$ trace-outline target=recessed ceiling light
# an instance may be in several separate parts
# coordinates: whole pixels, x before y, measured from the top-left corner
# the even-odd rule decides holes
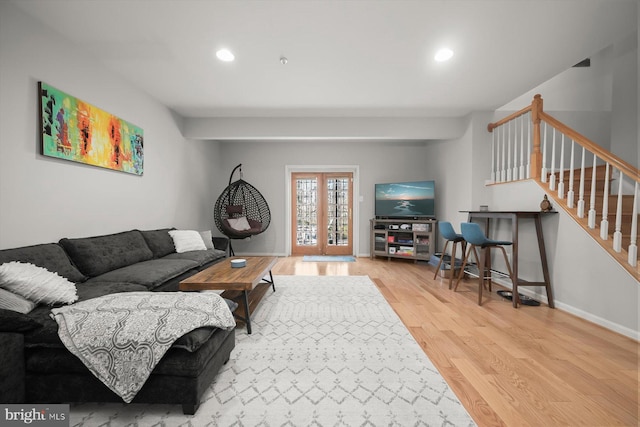
[[[235,57],[232,52],[227,49],[221,49],[216,52],[216,54],[217,58],[223,61],[228,62],[232,61],[236,58]]]
[[[448,60],[452,58],[453,54],[453,50],[446,48],[444,48],[439,50],[436,54],[434,58],[437,62],[443,62]]]

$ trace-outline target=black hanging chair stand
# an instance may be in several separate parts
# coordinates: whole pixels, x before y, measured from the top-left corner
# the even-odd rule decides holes
[[[268,228],[271,218],[269,206],[260,192],[253,186],[242,179],[241,163],[232,170],[229,180],[229,184],[217,199],[214,210],[214,217],[215,223],[220,232],[230,239],[245,239],[263,232]],[[240,178],[232,183],[233,175],[239,169]],[[230,241],[229,245],[230,255],[235,255]]]

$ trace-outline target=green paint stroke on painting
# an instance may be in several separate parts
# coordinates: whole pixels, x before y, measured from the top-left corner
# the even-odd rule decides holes
[[[143,130],[136,126],[79,99],[67,94],[44,83],[40,83],[41,121],[42,149],[44,155],[111,169],[139,175],[143,175]]]

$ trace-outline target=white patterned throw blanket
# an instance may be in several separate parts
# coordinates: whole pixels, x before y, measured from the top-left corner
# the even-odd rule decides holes
[[[217,293],[163,292],[125,292],[96,298],[51,310],[59,326],[58,334],[67,349],[80,359],[92,373],[127,403],[131,402],[160,360],[176,339],[197,328],[208,326],[229,330],[235,326],[235,320],[225,301]]]

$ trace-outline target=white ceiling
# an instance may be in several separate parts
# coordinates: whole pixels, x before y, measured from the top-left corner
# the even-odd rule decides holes
[[[82,50],[184,117],[433,117],[460,116],[476,110],[494,110],[605,47],[634,32],[638,25],[637,0],[486,0],[360,1],[264,0],[250,1],[162,0],[12,0],[19,7],[76,44]],[[447,46],[456,51],[452,61],[437,64],[432,58],[439,47]],[[225,64],[215,58],[215,51],[224,46],[234,51],[237,60]],[[289,59],[285,66],[279,62],[282,54]]]

